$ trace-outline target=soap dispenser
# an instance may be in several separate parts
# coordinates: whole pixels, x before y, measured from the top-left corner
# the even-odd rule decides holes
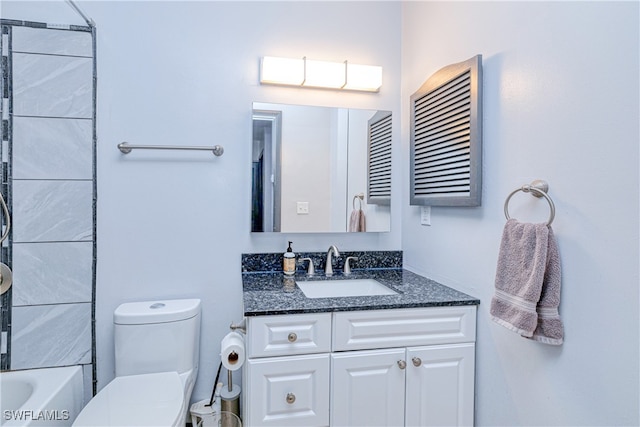
[[[288,242],[289,246],[284,254],[283,265],[283,271],[285,275],[294,275],[296,269],[295,254],[292,250],[291,246],[292,242],[290,241]]]

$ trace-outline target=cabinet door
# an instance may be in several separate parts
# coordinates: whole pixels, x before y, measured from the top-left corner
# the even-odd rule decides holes
[[[249,426],[327,426],[329,422],[329,371],[330,363],[328,354],[284,357],[276,357],[261,359],[248,359],[245,373],[248,375],[246,392],[245,424]]]
[[[406,419],[406,426],[472,426],[474,421],[474,391],[475,347],[474,343],[467,343],[424,347],[416,347],[407,349]]]
[[[332,363],[331,408],[331,426],[404,426],[404,396],[405,370],[399,366],[399,361],[405,362],[405,349],[382,350],[336,353],[331,355]]]

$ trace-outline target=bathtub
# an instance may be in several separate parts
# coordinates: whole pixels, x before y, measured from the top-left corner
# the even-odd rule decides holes
[[[83,407],[83,375],[81,366],[38,369],[15,371],[0,372],[0,426],[71,426],[73,422]]]

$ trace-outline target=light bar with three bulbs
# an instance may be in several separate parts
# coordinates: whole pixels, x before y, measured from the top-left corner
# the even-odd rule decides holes
[[[344,90],[378,92],[382,83],[382,67],[347,63],[349,61],[339,62],[333,62],[307,59],[306,57],[299,59],[266,56],[261,59],[260,84],[287,85]]]

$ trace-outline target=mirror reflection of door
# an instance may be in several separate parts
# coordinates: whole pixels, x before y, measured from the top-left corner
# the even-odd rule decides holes
[[[252,232],[280,232],[280,202],[281,186],[280,182],[281,128],[281,111],[253,110],[253,128],[252,195],[262,195],[262,197],[252,197]]]

